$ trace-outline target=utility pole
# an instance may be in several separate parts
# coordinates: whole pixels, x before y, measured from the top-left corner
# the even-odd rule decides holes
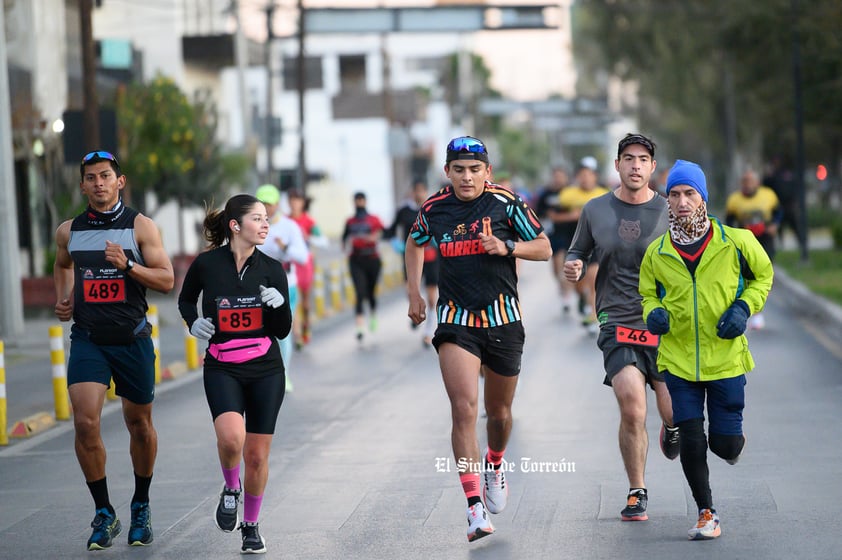
[[[84,146],[84,152],[100,149],[100,143],[99,110],[96,83],[95,51],[93,37],[92,20],[93,0],[80,0],[79,5],[81,29],[82,57],[83,82],[84,86],[83,94]]]
[[[297,4],[299,19],[298,32],[297,36],[298,42],[297,67],[297,91],[298,97],[299,131],[298,165],[297,178],[298,187],[306,197],[307,183],[307,168],[306,164],[305,113],[306,72],[305,63],[305,8],[303,4],[303,0],[297,0]]]
[[[19,246],[17,208],[13,163],[11,116],[11,104],[9,90],[5,32],[5,13],[0,5],[0,338],[9,341],[10,337],[21,336],[24,331],[22,296],[19,256]]]
[[[274,0],[270,0],[266,7],[267,33],[265,55],[265,60],[267,80],[266,101],[266,120],[265,124],[266,134],[266,155],[267,159],[266,180],[269,183],[276,184],[274,170],[274,160],[273,156],[274,144],[273,94],[273,80],[272,45],[274,37],[273,26],[273,17],[275,9],[275,4]]]
[[[806,203],[806,186],[804,181],[805,169],[805,157],[802,92],[800,39],[800,13],[798,0],[791,0],[792,17],[791,18],[793,31],[792,40],[792,65],[794,88],[794,99],[796,143],[795,168],[795,182],[798,199],[798,215],[796,219],[799,225],[797,229],[798,244],[800,249],[801,262],[809,261]]]

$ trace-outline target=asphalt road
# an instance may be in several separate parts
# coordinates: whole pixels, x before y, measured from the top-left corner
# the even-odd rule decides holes
[[[515,423],[506,458],[516,466],[508,476],[511,492],[507,509],[493,518],[497,533],[469,545],[465,538],[465,503],[453,465],[448,473],[450,416],[434,352],[421,346],[421,332],[410,330],[401,297],[389,297],[380,308],[380,332],[358,348],[350,320],[324,323],[311,346],[294,357],[295,392],[287,396],[278,423],[260,522],[271,558],[318,559],[405,559],[648,558],[842,559],[839,519],[842,492],[842,358],[837,347],[815,337],[816,321],[804,322],[793,313],[785,293],[775,287],[767,308],[767,329],[749,334],[757,369],[749,375],[745,424],[748,443],[740,462],[733,467],[712,456],[710,462],[714,501],[722,520],[722,537],[712,542],[687,542],[686,531],[695,521],[695,508],[678,461],[667,461],[657,449],[658,422],[652,397],[648,427],[652,444],[647,470],[650,521],[625,524],[618,519],[628,489],[616,441],[618,416],[613,395],[602,383],[602,360],[594,342],[572,318],[563,318],[547,263],[522,263],[521,291],[527,336],[523,370],[514,408]],[[154,414],[161,444],[151,493],[155,542],[147,548],[129,548],[124,541],[133,482],[127,450],[128,440],[117,403],[107,403],[103,421],[111,498],[124,524],[124,532],[111,550],[97,554],[84,551],[94,510],[73,453],[73,433],[69,422],[0,450],[0,555],[4,558],[197,558],[238,558],[239,535],[218,532],[211,519],[221,482],[213,432],[198,371],[184,377],[160,386]]]

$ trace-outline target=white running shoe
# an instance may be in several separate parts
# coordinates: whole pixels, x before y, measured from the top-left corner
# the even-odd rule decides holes
[[[491,534],[494,532],[494,528],[490,520],[482,503],[481,502],[467,508],[467,518],[468,524],[467,537],[470,542]]]
[[[699,513],[699,518],[697,524],[688,531],[688,540],[709,540],[719,537],[721,533],[720,522],[718,515],[713,509],[702,509]]]
[[[486,469],[483,474],[484,478],[483,491],[483,499],[489,512],[495,514],[502,512],[507,505],[508,488],[503,468],[497,469],[493,469],[490,465],[486,464]]]

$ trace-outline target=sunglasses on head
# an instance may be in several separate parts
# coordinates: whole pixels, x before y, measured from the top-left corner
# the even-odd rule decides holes
[[[479,140],[469,136],[454,138],[447,146],[447,152],[461,152],[465,151],[473,153],[483,154],[487,154],[486,146]]]
[[[85,155],[82,159],[82,163],[84,164],[95,158],[107,160],[112,161],[119,166],[119,162],[115,156],[109,152],[105,151],[94,151]]]

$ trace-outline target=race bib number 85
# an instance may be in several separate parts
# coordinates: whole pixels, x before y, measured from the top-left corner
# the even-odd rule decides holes
[[[221,332],[230,333],[238,333],[258,330],[263,328],[262,303],[258,296],[247,296],[245,297],[218,297],[216,301],[219,328]]]

